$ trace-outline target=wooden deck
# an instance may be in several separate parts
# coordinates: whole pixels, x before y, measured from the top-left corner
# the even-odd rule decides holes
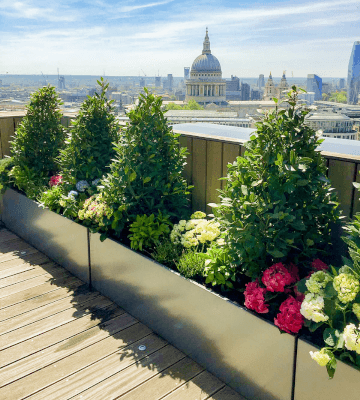
[[[0,234],[0,400],[31,399],[44,400],[87,399],[160,400],[245,400],[243,398],[206,370],[98,292],[88,290],[85,284],[9,231],[2,227]]]

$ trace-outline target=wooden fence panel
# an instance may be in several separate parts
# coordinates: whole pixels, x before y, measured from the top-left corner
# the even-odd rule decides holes
[[[220,179],[223,175],[222,174],[222,160],[223,148],[222,150],[223,143],[219,141],[207,141],[206,178],[206,213],[212,213],[212,208],[207,204],[212,203],[219,203],[219,194],[218,190],[221,189],[221,183]]]
[[[0,118],[0,137],[1,141],[2,157],[9,156],[10,156],[10,145],[9,141],[14,134],[14,117],[7,117],[5,118]]]
[[[353,208],[352,217],[358,212],[360,212],[360,191],[356,189],[354,190],[353,201]],[[360,183],[360,165],[358,162],[356,165],[356,177],[355,181],[359,183]]]
[[[352,201],[354,193],[352,182],[354,181],[355,175],[355,162],[347,162],[333,159],[329,159],[329,167],[328,176],[331,182],[332,186],[336,189],[340,203],[340,207],[343,212],[343,215],[347,217],[347,220],[351,215]]]
[[[193,155],[192,159],[193,163],[192,168],[192,183],[194,187],[192,191],[192,209],[195,210],[206,211],[206,169],[207,149],[206,140],[194,138],[193,141]]]
[[[240,145],[238,144],[227,143],[223,143],[223,147],[222,166],[222,177],[225,177],[227,174],[227,165],[234,162],[240,154]],[[221,182],[221,188],[223,189],[226,183],[223,179]]]
[[[191,185],[192,183],[192,168],[193,164],[192,155],[193,151],[192,146],[193,148],[192,138],[187,136],[181,136],[180,135],[179,140],[180,147],[184,147],[187,148],[188,156],[187,154],[186,164],[184,168],[184,176],[188,184]]]

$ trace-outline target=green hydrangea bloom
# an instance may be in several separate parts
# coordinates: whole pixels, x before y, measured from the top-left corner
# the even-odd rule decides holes
[[[206,214],[204,212],[200,211],[197,211],[193,213],[190,218],[193,219],[202,219],[206,217]]]
[[[306,286],[309,292],[316,294],[322,295],[324,294],[324,290],[328,282],[329,282],[333,279],[332,278],[327,272],[323,271],[318,271],[314,273],[313,273],[310,277],[306,282]]]
[[[348,303],[354,300],[360,289],[359,281],[354,275],[345,273],[341,273],[341,274],[334,278],[333,285],[335,289],[338,293],[339,300],[343,303]]]
[[[310,355],[312,359],[316,361],[320,366],[326,366],[331,359],[331,358],[327,353],[325,349],[322,349],[319,351],[314,352],[310,351]]]
[[[355,314],[359,321],[360,321],[360,304],[358,303],[354,303],[352,309],[353,313]]]

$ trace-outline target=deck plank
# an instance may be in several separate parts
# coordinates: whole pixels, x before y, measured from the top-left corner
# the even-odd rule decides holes
[[[77,319],[71,321],[52,330],[17,344],[2,351],[2,355],[0,363],[0,368],[13,363],[40,351],[44,354],[44,350],[49,347],[59,343],[71,340],[73,341],[77,341],[82,337],[78,335],[83,333],[102,324],[107,330],[107,325],[114,322],[120,316],[126,312],[119,308],[114,309],[108,308],[104,308],[104,311],[108,311],[112,310],[113,312],[99,314],[97,317],[93,314],[87,314]],[[37,356],[34,356],[34,360],[39,357],[39,353]]]
[[[0,322],[0,398],[12,400],[27,398],[33,400],[100,399],[147,400],[239,400],[243,398],[203,368],[100,293],[89,291],[88,286],[55,263],[7,229],[0,228]]]
[[[188,400],[205,400],[225,386],[225,384],[207,371],[204,371],[188,382],[185,383],[169,394],[164,397],[163,400],[182,400],[186,398]]]
[[[46,293],[31,299],[10,306],[2,309],[0,309],[0,322],[8,319],[15,318],[18,316],[47,305],[58,300],[75,295],[85,290],[89,286],[78,280],[72,285],[72,289],[65,287],[57,287],[54,291]]]

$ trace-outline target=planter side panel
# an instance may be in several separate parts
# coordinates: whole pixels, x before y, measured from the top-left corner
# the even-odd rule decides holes
[[[92,283],[95,288],[112,299],[123,308],[223,380],[248,399],[272,400],[277,399],[290,400],[291,394],[294,338],[288,334],[281,335],[275,327],[243,309],[159,264],[109,239],[100,242],[98,234],[92,234],[90,242],[92,273]]]
[[[352,400],[359,400],[360,396],[360,371],[338,360],[336,372],[333,379],[329,380],[327,373],[326,368],[318,365],[315,361],[311,359],[309,351],[318,351],[319,349],[308,343],[300,339],[298,342],[297,361],[295,387],[295,400],[307,400],[311,399],[322,400],[337,400],[341,399]]]
[[[89,282],[88,250],[87,229],[80,225],[49,210],[41,208],[38,204],[13,190],[9,189],[4,193],[3,202],[2,220],[9,230],[14,232],[36,248],[42,252],[85,282]]]

